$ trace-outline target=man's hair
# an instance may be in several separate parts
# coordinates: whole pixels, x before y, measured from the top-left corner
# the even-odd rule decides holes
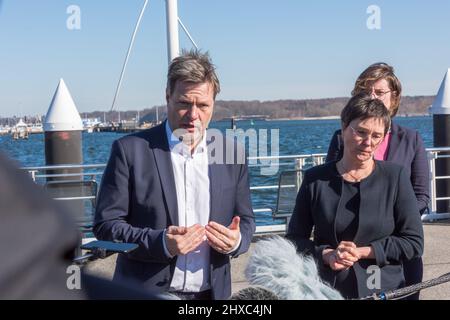
[[[394,68],[386,63],[382,62],[378,62],[371,65],[362,72],[356,81],[354,88],[351,94],[354,96],[362,92],[366,92],[371,89],[375,82],[384,79],[387,81],[392,95],[390,111],[391,117],[394,117],[399,109],[402,89],[401,83],[394,73]]]
[[[182,51],[181,55],[172,61],[169,67],[167,79],[167,89],[170,95],[172,94],[177,82],[178,81],[198,84],[199,83],[210,83],[213,87],[214,95],[214,99],[220,91],[220,84],[216,74],[215,67],[212,63],[208,52],[202,53],[197,50],[192,50],[188,51]]]
[[[341,118],[343,129],[346,129],[353,120],[357,119],[364,120],[370,118],[375,118],[381,120],[385,127],[384,134],[388,132],[390,126],[391,118],[388,110],[383,103],[383,102],[378,99],[373,99],[369,94],[365,93],[361,93],[357,95],[352,97],[344,108],[341,113]]]

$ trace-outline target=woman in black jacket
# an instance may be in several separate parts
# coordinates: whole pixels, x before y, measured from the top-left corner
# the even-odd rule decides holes
[[[423,231],[415,195],[406,170],[401,166],[392,163],[373,160],[373,154],[388,132],[390,121],[389,113],[382,102],[362,93],[352,98],[342,112],[342,140],[345,147],[342,159],[312,168],[305,172],[304,179],[296,200],[296,205],[288,229],[287,237],[293,240],[301,252],[313,254],[318,262],[321,277],[340,291],[345,298],[363,297],[373,293],[404,286],[402,261],[422,255],[423,249]],[[309,239],[314,228],[313,240]]]
[[[374,159],[388,161],[404,166],[406,172],[413,187],[420,214],[424,213],[428,208],[430,198],[429,193],[429,167],[423,142],[418,132],[409,128],[398,125],[392,121],[387,135],[374,154]],[[375,63],[362,72],[356,81],[352,94],[353,96],[362,92],[366,92],[374,98],[381,100],[388,109],[392,118],[396,115],[399,108],[402,88],[400,81],[395,75],[393,67],[385,63]],[[421,283],[423,275],[423,265],[422,258],[418,257],[404,262],[405,286]],[[334,133],[327,153],[326,162],[341,159],[344,148],[340,129]],[[419,300],[419,293],[418,293],[407,298],[411,300]]]

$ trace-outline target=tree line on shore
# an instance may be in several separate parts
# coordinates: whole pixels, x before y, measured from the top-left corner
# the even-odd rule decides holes
[[[341,111],[349,99],[348,97],[339,97],[337,98],[311,99],[297,100],[292,99],[286,100],[263,101],[255,100],[250,101],[238,100],[217,100],[215,104],[215,108],[213,116],[214,121],[229,119],[233,117],[248,117],[252,116],[273,119],[297,119],[315,117],[320,117],[339,116]],[[406,96],[402,98],[399,110],[398,115],[423,115],[428,114],[428,109],[433,102],[435,96]],[[156,107],[134,110],[120,111],[120,119],[125,120],[139,120],[139,122],[151,122],[156,120]],[[98,118],[102,121],[107,122],[117,122],[119,118],[118,111],[95,111],[81,113],[82,118]],[[18,116],[9,118],[0,118],[0,125],[15,124],[14,119],[18,120]],[[158,120],[165,119],[166,115],[166,106],[158,106]]]
[[[242,117],[257,116],[273,119],[297,119],[313,117],[319,117],[340,116],[340,113],[349,99],[348,97],[341,97],[337,98],[316,99],[304,100],[286,100],[264,101],[255,100],[249,101],[241,101],[237,100],[229,101],[220,100],[216,101],[213,120],[220,120],[229,119],[233,117]],[[407,96],[402,98],[399,110],[398,115],[423,115],[428,114],[428,109],[433,102],[434,96]],[[141,112],[141,120],[147,119],[150,121],[155,120],[155,108],[151,109],[146,109],[145,112]],[[165,106],[159,108],[159,119],[165,118]]]

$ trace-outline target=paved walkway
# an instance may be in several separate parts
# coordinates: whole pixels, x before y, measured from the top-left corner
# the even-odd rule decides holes
[[[450,272],[450,221],[448,221],[424,225],[425,237],[424,268],[424,280],[428,280]],[[450,282],[434,287],[426,289],[421,291],[421,299],[434,300],[450,300]]]

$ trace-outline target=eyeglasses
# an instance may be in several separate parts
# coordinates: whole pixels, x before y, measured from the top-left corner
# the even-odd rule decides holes
[[[373,87],[369,89],[367,89],[367,93],[370,95],[371,95],[378,99],[383,100],[386,94],[390,92],[394,92],[392,91],[394,90],[384,91],[380,89],[374,89]]]
[[[370,133],[364,130],[360,129],[356,129],[351,126],[349,126],[352,130],[354,135],[363,141],[367,139],[370,136],[372,144],[375,145],[377,145],[383,140],[384,136],[383,134],[375,133],[370,134]]]

